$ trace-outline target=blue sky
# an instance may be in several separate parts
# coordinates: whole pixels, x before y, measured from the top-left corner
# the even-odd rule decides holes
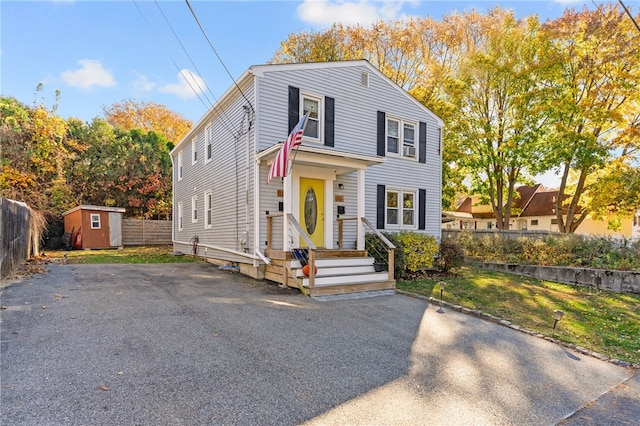
[[[542,1],[341,1],[327,0],[283,1],[189,1],[224,65],[218,59],[199,28],[185,1],[139,0],[105,1],[0,1],[1,34],[0,57],[0,94],[13,97],[26,104],[43,103],[50,107],[55,103],[55,90],[61,91],[58,112],[64,118],[75,117],[88,121],[102,114],[102,107],[128,99],[162,104],[196,123],[211,105],[195,96],[184,77],[207,83],[209,101],[219,97],[233,82],[225,69],[236,79],[250,66],[267,62],[289,34],[307,30],[320,30],[335,22],[368,24],[380,19],[395,19],[412,16],[431,16],[438,19],[453,12],[473,9],[484,11],[498,5],[513,9],[519,17],[536,13],[544,20],[560,16],[566,8],[594,7],[593,1],[568,0]],[[637,8],[639,0],[624,3]],[[43,90],[36,94],[36,86],[43,82]]]

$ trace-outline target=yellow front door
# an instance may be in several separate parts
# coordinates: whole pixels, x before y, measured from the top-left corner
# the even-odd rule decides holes
[[[317,247],[324,247],[324,181],[319,179],[304,178],[300,178],[300,224],[303,229]],[[306,245],[302,239],[301,240],[301,245]]]

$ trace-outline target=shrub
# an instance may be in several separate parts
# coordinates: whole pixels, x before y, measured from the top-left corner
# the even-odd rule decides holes
[[[369,254],[369,255],[373,257],[375,262],[386,265],[386,269],[388,270],[388,249],[385,243],[374,234],[370,233],[365,235],[365,247]],[[396,234],[385,232],[381,232],[396,248],[394,252],[394,275],[396,279],[403,278],[406,274],[406,263],[404,249],[402,243],[396,238]]]
[[[640,241],[632,241],[601,237],[588,237],[570,234],[566,235],[549,235],[542,239],[533,240],[523,237],[512,239],[497,234],[476,236],[471,233],[462,233],[457,241],[463,248],[465,255],[488,261],[493,261],[543,265],[548,266],[567,266],[627,270],[640,270]]]
[[[438,253],[438,243],[434,236],[415,232],[406,231],[402,231],[396,235],[403,246],[406,259],[406,269],[410,272],[415,272],[419,270],[433,267],[434,256]]]
[[[443,272],[447,272],[453,269],[461,267],[464,263],[464,253],[461,245],[451,241],[445,240],[440,243],[440,245],[437,259],[435,263],[438,268]]]

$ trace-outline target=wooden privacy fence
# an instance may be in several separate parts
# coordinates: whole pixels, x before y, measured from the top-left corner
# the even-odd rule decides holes
[[[167,245],[172,244],[172,221],[163,220],[124,219],[122,222],[122,242],[124,246],[145,245]]]
[[[41,236],[42,224],[37,214],[24,203],[19,202],[0,197],[0,279],[4,278],[16,267],[25,260],[32,255],[38,255],[39,242]]]

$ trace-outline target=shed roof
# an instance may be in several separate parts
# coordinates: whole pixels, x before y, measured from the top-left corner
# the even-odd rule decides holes
[[[91,205],[79,205],[63,213],[63,217],[69,214],[79,210],[102,211],[106,212],[125,213],[127,209],[118,207],[99,206]]]

